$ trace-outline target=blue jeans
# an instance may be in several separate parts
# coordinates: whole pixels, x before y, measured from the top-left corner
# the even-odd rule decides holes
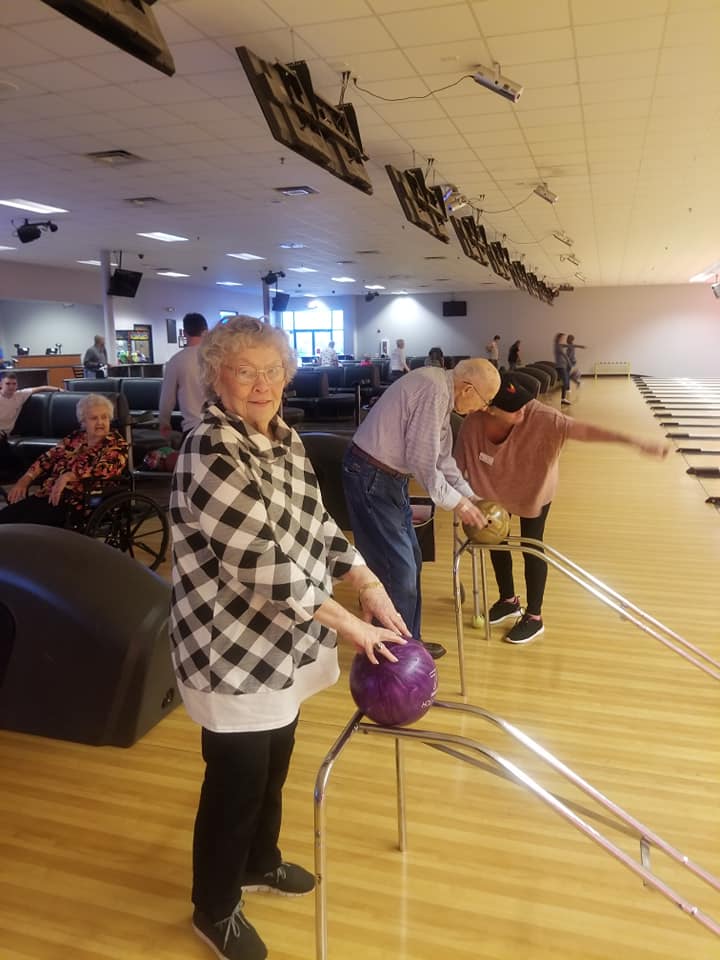
[[[421,639],[421,602],[420,577],[422,562],[421,552],[413,526],[407,479],[394,477],[380,470],[358,455],[350,448],[346,453],[343,464],[343,485],[355,543],[368,566],[382,583],[414,638]]]

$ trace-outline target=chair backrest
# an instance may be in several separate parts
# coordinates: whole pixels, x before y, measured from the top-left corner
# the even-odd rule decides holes
[[[163,380],[159,378],[140,377],[136,378],[125,378],[121,380],[121,393],[126,399],[130,409],[136,411],[158,411]]]
[[[316,474],[325,507],[341,529],[349,530],[351,526],[342,483],[342,464],[344,456],[352,437],[320,432],[307,432],[300,435],[308,457]]]
[[[81,398],[70,392],[65,393],[57,392],[51,394],[48,407],[47,424],[47,431],[41,435],[60,439],[80,428],[80,424],[77,418],[76,410],[77,404]],[[113,426],[124,433],[129,422],[129,413],[126,399],[120,394],[102,394],[113,403],[114,411]]]
[[[552,361],[533,361],[532,366],[545,370],[551,376],[551,387],[554,386],[558,379],[557,369]]]
[[[46,436],[47,424],[47,417],[48,403],[52,392],[38,392],[30,396],[23,405],[13,428],[12,435],[23,436]]]
[[[540,394],[547,391],[549,383],[549,378],[545,371],[525,367],[514,371],[512,375],[522,386],[533,394],[536,399]]]
[[[335,390],[340,389],[345,385],[344,370],[341,366],[323,366],[316,368],[315,372],[323,373],[327,375],[329,390]]]
[[[389,358],[385,358],[381,359],[373,359],[373,365],[377,367],[379,371],[380,381],[382,383],[386,383],[390,382],[391,369]]]
[[[120,393],[122,378],[112,378],[91,379],[85,378],[81,379],[67,380],[65,382],[66,389],[72,392],[105,393]]]
[[[345,387],[355,387],[357,383],[367,384],[373,387],[380,387],[380,375],[379,368],[373,365],[349,364],[344,367],[345,383]]]
[[[407,359],[407,363],[410,369],[413,370],[423,367],[425,364],[426,356],[414,356]]]
[[[329,394],[329,387],[327,373],[319,370],[311,370],[299,369],[296,373],[292,381],[288,386],[289,391],[294,390],[296,397],[308,398],[327,397]]]

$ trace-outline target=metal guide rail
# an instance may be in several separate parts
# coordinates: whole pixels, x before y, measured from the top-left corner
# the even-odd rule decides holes
[[[435,701],[432,708],[467,713],[497,726],[602,807],[618,821],[617,828],[632,832],[639,841],[639,860],[634,859],[596,828],[581,817],[564,801],[544,787],[513,762],[473,739],[455,734],[423,729],[381,726],[364,720],[361,711],[355,713],[322,762],[315,781],[314,802],[314,839],[316,886],[316,960],[328,960],[327,905],[327,836],[326,807],[328,784],[335,762],[356,733],[394,738],[397,802],[398,846],[401,853],[407,849],[406,803],[404,771],[403,739],[415,740],[486,771],[489,759],[507,779],[524,787],[580,832],[641,879],[645,886],[660,893],[682,911],[716,936],[720,937],[720,923],[677,892],[651,871],[650,850],[656,848],[716,891],[720,891],[720,879],[696,863],[599,791],[537,742],[511,723],[474,705],[447,701]]]
[[[570,579],[627,620],[715,680],[720,680],[720,662],[648,614],[639,607],[546,543],[526,537],[509,536],[505,542],[495,545],[476,544],[459,536],[460,526],[455,521],[453,565],[453,587],[457,634],[461,695],[466,694],[462,600],[463,590],[460,580],[460,562],[466,554],[470,555],[472,570],[473,613],[472,624],[476,629],[484,625],[486,640],[492,639],[490,625],[482,611],[489,610],[486,550],[527,553],[540,559]],[[481,587],[478,591],[478,570]]]

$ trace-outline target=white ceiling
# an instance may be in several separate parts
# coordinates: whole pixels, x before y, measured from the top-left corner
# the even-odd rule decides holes
[[[240,281],[255,291],[265,271],[306,265],[319,271],[305,276],[288,273],[285,290],[363,292],[363,283],[381,283],[391,290],[451,292],[505,284],[463,255],[454,236],[447,247],[405,222],[383,167],[422,166],[433,157],[436,182],[452,182],[475,201],[488,231],[548,283],[573,282],[579,269],[591,285],[682,283],[720,260],[718,167],[720,158],[720,0],[193,0],[159,0],[153,7],[178,69],[167,78],[58,14],[39,0],[3,0],[0,4],[0,198],[24,197],[69,209],[54,217],[61,229],[22,247],[12,235],[11,218],[25,215],[0,206],[0,244],[17,245],[2,260],[70,267],[106,248],[125,251],[124,266],[136,269],[166,267],[192,274],[192,282]],[[375,192],[369,198],[273,141],[233,48],[243,44],[265,59],[307,59],[317,93],[336,103],[344,68],[375,96],[351,88],[346,99],[355,104]],[[495,63],[525,90],[516,106],[467,79],[429,97],[392,102],[378,98],[422,97],[461,78],[477,65]],[[111,169],[84,158],[86,152],[127,149],[145,162]],[[319,192],[310,198],[284,199],[274,188],[305,183]],[[153,229],[190,237],[189,243],[165,244],[136,236]],[[560,229],[570,235],[580,268],[560,259],[570,251],[551,236]],[[553,206],[531,193],[542,180],[560,197]],[[138,196],[155,196],[161,203],[141,208],[125,201]],[[225,253],[248,251],[266,259],[246,264]],[[339,285],[330,279],[341,274],[355,277],[356,284]],[[280,242],[303,243],[304,249],[282,250]]]

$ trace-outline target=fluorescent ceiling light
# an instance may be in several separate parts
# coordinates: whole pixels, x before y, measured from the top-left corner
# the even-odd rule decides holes
[[[189,277],[189,274],[168,270],[158,270],[157,274],[162,276],[179,278],[183,277]]]
[[[31,212],[39,214],[43,214],[64,213],[69,211],[65,209],[22,199],[10,199],[8,200],[0,200],[0,205],[6,206]]]
[[[547,202],[553,204],[558,201],[558,196],[551,191],[545,183],[540,183],[534,188],[533,192]]]
[[[299,267],[292,267],[288,268],[290,272],[303,273],[311,273],[318,272],[316,269],[303,266]]]
[[[576,279],[582,282],[587,282],[587,277],[586,279],[585,275],[580,272],[576,272],[574,275]]]
[[[244,252],[240,253],[230,253],[226,254],[227,256],[246,261],[264,260],[265,258],[261,256],[256,255],[249,253]]]
[[[18,249],[16,247],[8,246],[0,246],[0,251],[6,251]]]
[[[77,260],[78,263],[83,264],[97,266],[101,266],[101,261],[97,260],[90,259],[88,260]],[[110,266],[117,267],[118,263],[114,262],[110,262]]]
[[[365,284],[364,287],[369,290],[384,290],[385,288],[384,286],[377,284]]]
[[[349,283],[356,282],[354,278],[341,276],[339,277],[331,277],[331,280],[338,283]]]
[[[146,233],[137,233],[137,235],[142,237],[159,240],[165,242],[184,242],[189,240],[189,238],[184,237],[161,232],[148,232]]]
[[[397,296],[404,295],[408,295],[408,292],[405,290],[397,290],[395,291],[391,291],[391,295],[399,295]]]
[[[230,281],[217,281],[215,285],[219,285],[229,287],[238,287],[244,285],[240,282]]]
[[[565,245],[569,247],[573,247],[573,240],[563,231],[554,231],[552,234],[553,237]]]
[[[701,272],[688,279],[690,283],[708,282],[715,279],[720,272],[720,261],[711,264]]]
[[[301,249],[305,248],[305,244],[297,242],[285,242],[279,244],[280,248],[285,249]]]
[[[690,278],[688,282],[693,283],[702,283],[712,279],[712,275],[710,275],[706,272],[702,272],[697,274]]]
[[[288,197],[299,197],[312,195],[317,193],[318,191],[306,185],[300,185],[296,186],[292,186],[281,188],[274,188],[276,192],[279,192]]]

